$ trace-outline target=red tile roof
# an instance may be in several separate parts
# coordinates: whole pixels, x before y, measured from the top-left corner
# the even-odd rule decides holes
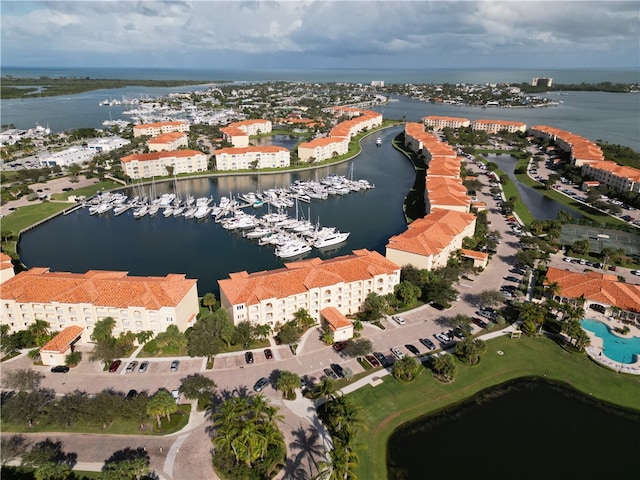
[[[41,353],[63,353],[69,349],[71,343],[83,333],[84,329],[79,326],[69,326],[63,330],[41,348]]]
[[[284,147],[276,146],[251,146],[247,147],[235,147],[219,149],[214,151],[214,155],[225,154],[245,154],[250,152],[265,153],[269,153],[286,152],[289,150]]]
[[[147,143],[153,143],[151,144],[157,143],[162,144],[172,142],[180,138],[187,137],[186,133],[182,132],[169,132],[149,139]]]
[[[229,279],[218,280],[220,290],[233,305],[242,304],[250,305],[257,304],[264,300],[274,298],[282,298],[306,292],[311,289],[334,285],[341,282],[348,283],[372,278],[377,275],[390,274],[397,271],[401,268],[377,252],[363,249],[354,251],[352,255],[348,255],[325,260],[317,258],[288,263],[281,269],[251,273],[243,272],[231,273]]]
[[[341,329],[348,328],[353,326],[352,322],[345,317],[342,313],[334,307],[328,307],[321,310],[321,315],[327,322],[331,330],[335,331]]]
[[[167,121],[163,122],[159,122],[147,124],[134,125],[134,129],[143,129],[160,127],[167,126],[171,126],[188,125],[188,122],[178,121]]]
[[[9,268],[13,269],[13,266],[11,257],[2,252],[0,252],[0,270],[9,269]]]
[[[49,268],[33,268],[17,275],[3,283],[0,294],[2,299],[10,299],[20,303],[49,303],[53,302],[75,304],[81,303],[118,308],[141,307],[151,310],[157,310],[164,307],[176,307],[196,283],[196,280],[186,279],[185,275],[171,274],[164,277],[138,277],[128,276],[127,272],[94,270],[81,274],[61,272],[49,272]]]
[[[546,284],[557,283],[559,296],[567,298],[576,298],[583,297],[589,300],[615,306],[628,311],[640,312],[640,285],[630,284],[618,281],[617,276],[595,272],[580,273],[549,267],[546,276]]]
[[[152,152],[144,154],[135,154],[124,157],[121,158],[121,161],[126,163],[134,161],[151,161],[158,160],[162,158],[173,158],[188,157],[198,155],[205,155],[202,152],[193,150],[177,150],[173,151]]]

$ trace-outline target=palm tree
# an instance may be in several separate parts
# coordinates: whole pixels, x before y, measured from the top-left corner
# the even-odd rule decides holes
[[[276,383],[277,389],[281,391],[285,399],[291,400],[295,399],[295,389],[300,386],[300,376],[292,372],[286,371],[281,371]]]
[[[209,311],[211,314],[212,310],[212,306],[213,307],[217,304],[217,300],[214,294],[210,292],[209,292],[204,295],[202,302],[203,306],[209,307]]]
[[[337,390],[335,383],[335,381],[325,376],[320,383],[316,385],[312,393],[313,397],[317,399],[321,399],[325,402],[330,399],[333,399]]]
[[[170,414],[176,412],[178,408],[175,400],[167,390],[161,389],[156,392],[149,400],[147,404],[147,415],[155,416],[159,427],[161,426],[161,422],[160,417],[165,416],[170,422]]]
[[[334,448],[329,453],[330,461],[326,462],[320,462],[319,466],[320,472],[316,478],[319,480],[357,480],[357,476],[354,469],[358,466],[359,460],[356,453],[347,445],[343,444],[339,439],[334,439]]]
[[[410,382],[415,379],[420,367],[418,362],[415,358],[411,357],[405,357],[393,363],[393,375],[396,379],[405,381]]]

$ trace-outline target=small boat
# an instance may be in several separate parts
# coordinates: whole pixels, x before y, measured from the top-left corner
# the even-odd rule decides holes
[[[284,245],[284,246],[277,248],[275,254],[280,258],[289,258],[298,256],[306,253],[312,250],[311,246],[301,241],[291,241],[293,242]]]
[[[377,137],[376,142],[376,146],[378,146],[378,147],[382,145],[382,139],[381,137]]]
[[[350,232],[343,232],[345,233],[337,232],[333,233],[319,236],[314,243],[313,246],[317,248],[321,248],[337,244],[346,241],[350,234]]]

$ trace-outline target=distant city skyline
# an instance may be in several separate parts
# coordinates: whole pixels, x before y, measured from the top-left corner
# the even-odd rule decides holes
[[[465,2],[443,1],[324,1],[253,1],[134,2],[130,1],[23,1],[1,0],[1,66],[42,67],[113,67],[215,69],[422,68],[640,68],[640,11],[637,1],[600,2],[560,1],[485,1]]]

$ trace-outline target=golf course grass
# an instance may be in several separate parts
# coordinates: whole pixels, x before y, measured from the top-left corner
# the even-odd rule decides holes
[[[374,480],[387,478],[386,458],[388,441],[393,431],[401,425],[423,415],[432,414],[469,398],[481,391],[514,379],[524,377],[542,377],[566,384],[585,394],[614,405],[636,410],[640,408],[640,376],[619,374],[595,364],[585,354],[571,353],[558,346],[555,342],[545,337],[512,339],[506,336],[487,341],[487,349],[480,363],[470,368],[458,362],[455,381],[450,384],[441,384],[428,371],[412,383],[401,383],[388,376],[384,377],[384,382],[376,387],[366,386],[350,394],[349,398],[361,409],[364,426],[356,436],[356,452],[359,458],[359,465],[356,471],[358,478]]]

